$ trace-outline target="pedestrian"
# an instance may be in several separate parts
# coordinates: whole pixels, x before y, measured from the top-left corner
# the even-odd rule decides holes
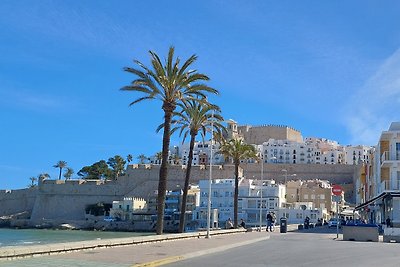
[[[246,225],[243,219],[241,219],[240,226],[244,228],[246,228]]]
[[[272,233],[273,229],[272,231],[273,221],[273,217],[271,213],[271,212],[267,214],[267,226],[266,231],[271,231]]]
[[[304,221],[304,228],[307,229],[309,228],[310,218],[307,216]]]
[[[227,222],[226,220],[225,228],[228,229],[233,229],[234,227],[233,226],[233,222],[232,224],[231,218],[228,218]]]
[[[388,217],[386,220],[386,225],[388,228],[391,227],[391,219]]]

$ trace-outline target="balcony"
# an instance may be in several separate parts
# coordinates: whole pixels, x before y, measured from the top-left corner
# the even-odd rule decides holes
[[[400,160],[400,156],[398,152],[397,155],[390,154],[390,151],[384,151],[381,156],[381,167],[388,167],[393,166],[394,163],[398,164]]]
[[[381,193],[385,191],[396,190],[400,190],[400,180],[396,180],[392,181],[382,181],[379,188],[380,192],[378,193]]]

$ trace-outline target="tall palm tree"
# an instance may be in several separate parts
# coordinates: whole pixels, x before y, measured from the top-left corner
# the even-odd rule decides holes
[[[65,173],[64,172],[64,177],[66,180],[70,180],[73,174],[74,174],[74,170],[72,168],[68,167],[67,166]]]
[[[174,126],[170,133],[173,133],[179,130],[179,136],[183,137],[181,142],[184,143],[187,137],[190,136],[189,152],[185,177],[181,207],[180,215],[179,233],[184,231],[186,207],[187,203],[187,198],[190,180],[190,176],[193,158],[193,153],[196,136],[200,133],[203,140],[207,132],[213,126],[216,132],[222,132],[226,128],[220,123],[223,121],[223,117],[219,113],[221,109],[217,106],[206,103],[191,101],[180,104],[181,112],[174,112],[174,118],[171,122]],[[164,125],[160,125],[157,131],[161,130]]]
[[[169,148],[170,142],[170,132],[172,115],[175,110],[178,103],[191,99],[199,97],[205,98],[207,93],[218,94],[218,91],[206,85],[202,82],[210,80],[207,76],[189,68],[197,60],[197,56],[193,55],[180,66],[180,58],[174,59],[174,47],[170,47],[167,59],[163,65],[158,55],[154,51],[149,51],[151,59],[151,64],[152,68],[147,67],[139,61],[134,61],[138,68],[125,67],[124,70],[135,75],[136,79],[129,85],[122,88],[121,90],[134,91],[145,95],[133,101],[130,105],[147,100],[159,99],[162,103],[162,109],[164,113],[164,127],[162,147],[162,160],[160,168],[158,189],[157,206],[157,224],[156,231],[160,236],[163,232],[165,200],[167,185],[168,167],[167,169]]]
[[[239,190],[238,192],[239,180],[239,169],[240,161],[246,159],[252,159],[250,158],[257,159],[257,154],[254,146],[245,143],[240,139],[231,139],[228,141],[223,142],[218,153],[222,154],[226,157],[231,159],[233,161],[235,168],[235,182],[234,205],[234,227],[236,228],[238,225],[238,198]]]
[[[65,161],[58,161],[57,164],[56,164],[52,167],[59,168],[59,178],[58,178],[60,181],[62,173],[62,169],[66,167],[67,166],[67,162]]]

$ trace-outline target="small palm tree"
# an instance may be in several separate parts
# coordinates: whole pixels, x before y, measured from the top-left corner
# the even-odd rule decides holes
[[[131,161],[132,163],[133,158],[134,157],[130,154],[127,155],[127,159],[128,165]]]
[[[147,67],[139,61],[134,61],[138,68],[125,67],[124,70],[135,75],[136,79],[129,85],[122,88],[121,90],[139,92],[145,95],[137,99],[130,104],[131,105],[147,100],[159,99],[162,103],[162,109],[164,113],[164,128],[162,146],[162,160],[160,168],[158,189],[157,206],[157,222],[156,231],[159,235],[163,233],[165,201],[167,186],[168,166],[168,156],[170,141],[170,132],[172,115],[176,108],[178,103],[184,102],[198,97],[205,98],[207,93],[218,94],[218,91],[202,83],[210,79],[206,76],[188,68],[197,60],[197,56],[193,55],[181,65],[180,58],[174,59],[174,47],[170,47],[166,61],[163,63],[155,52],[149,51],[151,58],[151,62],[152,68]]]
[[[74,174],[74,170],[72,168],[68,167],[67,166],[65,173],[64,172],[64,177],[66,180],[70,180],[73,174]]]
[[[174,112],[175,119],[171,121],[174,127],[171,132],[172,133],[179,131],[179,135],[183,137],[182,142],[183,144],[188,136],[190,136],[189,152],[185,177],[181,207],[181,212],[179,228],[179,233],[184,231],[187,197],[190,181],[190,176],[193,158],[194,147],[196,136],[200,133],[203,140],[204,140],[206,133],[213,127],[216,132],[226,131],[224,126],[220,125],[224,118],[218,114],[220,111],[219,107],[208,103],[190,101],[179,105],[181,108],[181,112]],[[164,125],[160,125],[157,130],[158,132]]]
[[[158,163],[161,162],[162,158],[162,152],[157,152],[155,155],[155,157]]]
[[[233,162],[235,167],[235,182],[234,205],[234,227],[237,228],[238,224],[238,198],[239,190],[238,192],[239,180],[239,167],[241,160],[248,159],[252,159],[250,158],[257,159],[257,153],[254,146],[245,143],[240,139],[229,139],[231,140],[222,142],[222,144],[218,153],[223,154],[226,158],[230,158]]]
[[[147,158],[144,154],[140,154],[137,158],[139,160],[139,164],[145,164],[147,159]]]
[[[60,181],[62,173],[62,169],[66,167],[67,166],[67,162],[65,161],[58,161],[57,164],[56,164],[52,167],[59,168],[59,178],[58,178]]]
[[[29,186],[31,188],[35,187],[36,184],[34,183],[39,179],[35,177],[30,177],[29,179],[31,182]]]
[[[50,178],[50,175],[47,173],[42,173],[40,174],[39,174],[37,179],[39,180],[37,181],[43,181],[45,179]]]

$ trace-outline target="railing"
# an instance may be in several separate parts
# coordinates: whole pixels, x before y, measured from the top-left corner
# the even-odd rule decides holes
[[[388,152],[390,151],[384,151],[381,156],[381,162],[388,161],[396,161],[400,160],[400,155],[399,153],[395,153],[398,155],[392,155]]]
[[[382,181],[379,188],[380,190],[379,194],[386,190],[400,190],[400,180],[395,180],[391,181]]]

